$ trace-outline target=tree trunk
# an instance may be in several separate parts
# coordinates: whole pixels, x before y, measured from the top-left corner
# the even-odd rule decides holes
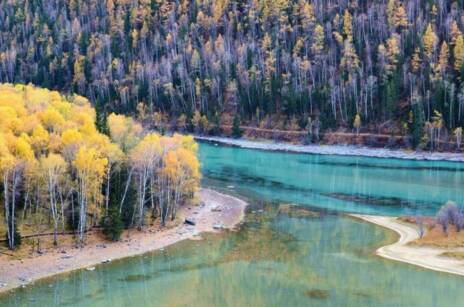
[[[7,233],[8,245],[9,249],[12,249],[11,241],[12,233],[11,235],[10,220],[9,196],[8,175],[8,171],[5,171],[3,183],[4,185],[4,196],[5,216],[5,220],[7,228]]]

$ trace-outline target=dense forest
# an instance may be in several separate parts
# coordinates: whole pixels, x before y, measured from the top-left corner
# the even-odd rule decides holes
[[[20,244],[19,224],[26,233],[41,234],[53,228],[54,244],[58,244],[58,234],[72,232],[76,234],[77,242],[83,245],[86,231],[96,225],[103,226],[103,231],[111,239],[118,239],[124,226],[141,228],[153,219],[159,219],[162,226],[169,220],[174,219],[178,205],[192,198],[199,185],[199,163],[196,155],[197,145],[190,136],[163,136],[144,130],[141,125],[129,117],[113,114],[109,116],[106,125],[99,127],[95,125],[96,115],[88,100],[80,96],[74,95],[67,98],[56,92],[30,86],[5,84],[0,86],[0,192],[4,214],[1,218],[0,233],[5,232],[7,246],[11,249]]]
[[[464,38],[463,1],[421,0],[249,0],[245,1],[225,0],[177,0],[13,0],[0,2],[0,82],[29,83],[85,96],[94,103],[99,113],[122,112],[154,119],[192,127],[196,124],[206,133],[211,125],[231,124],[231,118],[240,117],[242,122],[262,128],[323,130],[345,128],[374,130],[383,129],[393,133],[412,136],[412,144],[434,147],[434,140],[455,137],[460,144],[464,115],[464,89],[462,85],[464,54]]]

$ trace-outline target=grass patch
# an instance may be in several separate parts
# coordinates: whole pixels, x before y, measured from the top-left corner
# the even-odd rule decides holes
[[[464,260],[464,251],[448,251],[450,252],[445,252],[441,254],[441,256],[462,260]]]

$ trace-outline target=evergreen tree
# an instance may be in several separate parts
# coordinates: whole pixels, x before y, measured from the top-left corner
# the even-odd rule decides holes
[[[412,144],[414,148],[417,148],[421,143],[424,133],[424,125],[425,123],[424,114],[420,101],[419,97],[415,97],[414,102],[412,106],[412,113],[413,117],[412,120]]]
[[[236,114],[233,120],[232,133],[232,137],[237,138],[241,138],[243,133],[243,132],[240,127],[240,117],[237,115]]]
[[[109,210],[108,215],[103,217],[101,223],[103,233],[109,240],[113,241],[117,241],[120,239],[124,226],[121,216],[117,207],[111,207]]]

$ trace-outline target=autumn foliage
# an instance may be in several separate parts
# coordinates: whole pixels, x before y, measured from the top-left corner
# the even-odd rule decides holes
[[[115,176],[122,170],[130,174],[124,185],[137,189],[138,200],[133,218],[139,227],[143,227],[146,217],[144,213],[148,204],[160,214],[163,224],[168,216],[175,217],[177,206],[186,199],[192,197],[199,184],[199,163],[196,156],[197,146],[191,137],[176,135],[168,137],[144,131],[138,123],[125,116],[112,114],[108,118],[109,135],[101,134],[95,126],[96,115],[88,100],[80,96],[64,97],[57,92],[26,85],[2,84],[0,88],[0,161],[1,197],[8,247],[14,248],[18,224],[22,222],[43,224],[46,218],[36,218],[47,216],[54,235],[54,242],[58,244],[58,233],[66,231],[68,219],[75,223],[77,241],[83,244],[87,228],[97,225],[99,218],[108,214],[111,205],[121,212],[124,206],[133,205],[123,201],[117,205],[112,204],[111,185]],[[114,193],[126,194],[129,188]]]
[[[110,112],[140,114],[142,119],[153,119],[156,126],[167,117],[182,131],[186,128],[199,133],[209,132],[208,123],[219,122],[223,125],[231,125],[223,115],[241,118],[242,122],[259,127],[293,130],[296,121],[300,129],[307,127],[309,116],[315,126],[309,129],[325,130],[351,127],[357,113],[362,119],[363,127],[375,131],[386,126],[396,134],[417,136],[417,125],[423,131],[425,122],[431,122],[435,110],[444,115],[440,139],[452,138],[452,131],[464,125],[464,94],[463,79],[464,46],[463,35],[464,25],[462,1],[415,0],[353,1],[340,0],[324,1],[284,0],[178,0],[54,0],[44,5],[39,1],[11,0],[0,3],[0,82],[29,82],[65,92],[75,92],[90,98],[98,108]],[[422,143],[422,131],[413,143]]]

